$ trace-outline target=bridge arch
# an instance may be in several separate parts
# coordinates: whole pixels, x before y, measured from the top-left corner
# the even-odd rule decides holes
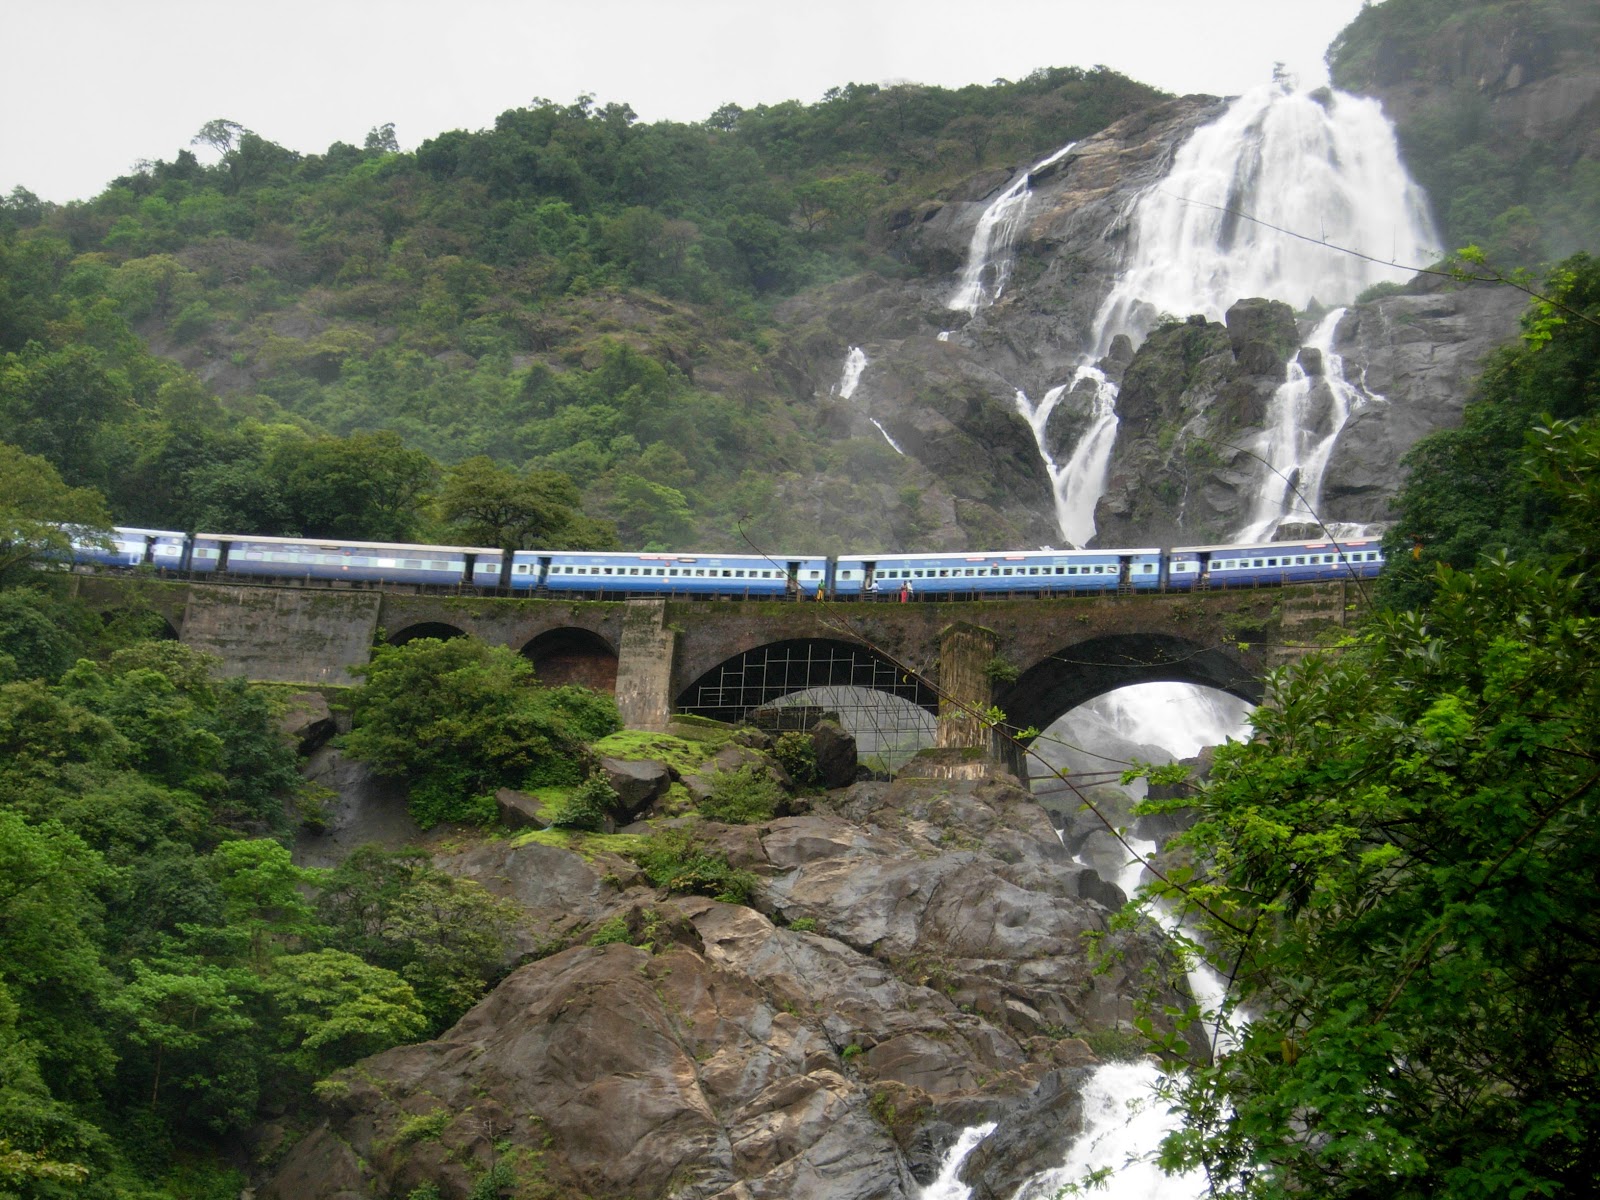
[[[731,722],[746,721],[751,713],[796,693],[828,688],[854,687],[882,693],[899,699],[937,716],[938,695],[924,679],[907,671],[863,643],[819,637],[784,640],[757,645],[722,660],[695,679],[674,698],[674,710]]]
[[[425,638],[435,638],[441,641],[466,636],[466,631],[452,624],[435,621],[422,621],[407,626],[386,636],[385,640],[389,645],[402,646],[414,640]]]
[[[1061,647],[1033,664],[996,698],[1011,724],[1024,728],[1046,729],[1064,714],[1099,696],[1132,684],[1174,682],[1214,688],[1256,705],[1264,699],[1260,676],[1229,650],[1168,633],[1123,633],[1093,637]]]
[[[548,685],[579,684],[598,691],[615,693],[618,670],[618,651],[608,639],[590,629],[572,626],[562,626],[543,631],[530,639],[521,647],[521,654],[530,660],[540,681]]]

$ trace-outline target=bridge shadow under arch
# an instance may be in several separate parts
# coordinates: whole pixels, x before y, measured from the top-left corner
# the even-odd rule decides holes
[[[732,723],[745,722],[753,711],[773,704],[790,694],[817,689],[852,687],[871,690],[899,698],[937,716],[938,696],[929,684],[863,644],[837,639],[794,639],[760,645],[722,661],[690,684],[675,700],[674,710]]]
[[[388,634],[385,639],[386,643],[395,646],[402,646],[412,641],[423,638],[433,638],[443,641],[466,636],[466,631],[444,622],[420,622],[405,627],[398,631]]]
[[[522,647],[521,654],[530,660],[541,683],[552,686],[578,684],[599,691],[614,693],[616,689],[619,656],[617,650],[602,636],[590,630],[577,627],[560,627],[537,634]]]
[[[1119,634],[1092,638],[1063,647],[1033,665],[996,699],[1011,726],[1044,730],[1060,717],[1092,699],[1125,686],[1147,683],[1186,683],[1217,689],[1256,705],[1265,695],[1261,679],[1239,659],[1224,649],[1168,634]]]

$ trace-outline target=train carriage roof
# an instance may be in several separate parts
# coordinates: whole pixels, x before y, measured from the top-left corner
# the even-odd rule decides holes
[[[437,557],[438,553],[454,554],[498,555],[503,552],[497,548],[352,541],[310,537],[287,537],[244,535],[213,533],[196,533],[196,540],[224,541],[236,544],[311,547],[323,553],[351,550],[391,552],[400,557],[422,558]]]

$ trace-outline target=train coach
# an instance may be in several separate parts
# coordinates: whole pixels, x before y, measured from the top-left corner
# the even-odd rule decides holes
[[[1096,550],[839,556],[836,566],[834,594],[842,598],[891,594],[906,589],[912,596],[964,599],[1000,595],[1158,589],[1161,582],[1161,550],[1154,548],[1128,550]]]
[[[199,533],[193,536],[187,569],[193,572],[293,579],[493,588],[501,585],[503,551],[494,548],[438,546],[372,542],[334,542],[317,539]]]
[[[574,552],[541,553],[521,550],[515,554],[510,585],[514,591],[542,588],[557,594],[580,594],[604,596],[707,595],[735,598],[778,599],[797,597],[803,591],[809,598],[827,587],[829,562],[823,555],[772,558],[763,555],[667,553]]]
[[[1167,552],[1165,586],[1170,589],[1253,587],[1375,577],[1384,564],[1380,542],[1366,540],[1279,542],[1177,548]]]

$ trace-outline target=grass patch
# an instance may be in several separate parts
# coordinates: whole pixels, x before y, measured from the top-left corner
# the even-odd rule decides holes
[[[695,772],[716,748],[711,742],[695,741],[673,735],[631,730],[624,730],[609,735],[592,745],[593,751],[603,756],[633,761],[653,759],[664,763],[681,774]]]
[[[603,853],[633,858],[651,839],[637,834],[606,834],[564,829],[531,830],[511,838],[511,843],[514,847],[532,844],[540,844],[577,853],[588,862]]]

